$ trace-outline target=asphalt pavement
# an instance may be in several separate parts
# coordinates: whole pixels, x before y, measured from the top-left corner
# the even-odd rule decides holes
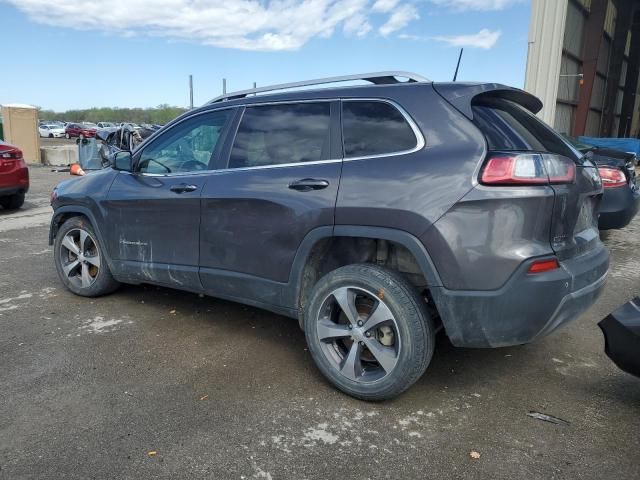
[[[375,404],[355,400],[333,389],[315,369],[296,321],[250,307],[152,286],[125,286],[110,296],[94,299],[79,298],[64,290],[57,277],[47,240],[50,215],[49,194],[54,185],[69,176],[42,168],[31,168],[32,188],[24,208],[14,214],[0,210],[0,479],[128,479],[167,478],[262,479],[469,479],[639,479],[640,471],[640,380],[621,372],[604,356],[602,335],[596,324],[607,314],[640,292],[640,217],[624,230],[602,235],[613,257],[606,291],[596,305],[569,326],[535,343],[519,347],[486,350],[456,349],[441,337],[431,366],[417,384],[396,400]],[[533,410],[567,421],[557,425],[526,415]]]

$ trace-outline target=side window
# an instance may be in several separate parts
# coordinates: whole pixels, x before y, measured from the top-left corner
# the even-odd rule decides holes
[[[138,170],[143,173],[165,174],[190,172],[208,169],[211,158],[230,114],[230,110],[225,110],[208,114],[198,115],[191,118],[170,129],[143,150],[138,163]]]
[[[246,107],[234,142],[228,168],[236,168],[273,165],[325,160],[330,156],[330,102],[319,102]]]
[[[410,150],[416,147],[418,141],[412,128],[399,110],[389,103],[377,101],[342,101],[342,116],[344,151],[345,158],[350,158],[397,153]]]

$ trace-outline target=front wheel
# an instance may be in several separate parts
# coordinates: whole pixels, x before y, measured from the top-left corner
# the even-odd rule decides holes
[[[305,312],[304,321],[305,333],[310,353],[319,369],[337,388],[350,395],[360,399],[377,401],[395,397],[415,383],[425,371],[433,355],[435,339],[435,329],[424,300],[413,285],[397,272],[373,264],[359,264],[342,267],[326,275],[313,288]]]
[[[73,217],[64,222],[57,233],[54,246],[54,254],[57,273],[65,286],[74,293],[81,296],[94,297],[111,293],[120,285],[113,277],[106,261],[103,249],[90,223],[83,217]]]

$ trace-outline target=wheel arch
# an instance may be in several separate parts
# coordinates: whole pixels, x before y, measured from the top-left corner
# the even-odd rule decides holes
[[[426,248],[416,237],[409,233],[401,230],[379,227],[348,225],[341,225],[333,227],[320,227],[311,231],[305,238],[299,248],[293,263],[289,284],[292,288],[288,289],[286,304],[291,305],[296,309],[301,327],[302,326],[305,301],[311,288],[326,273],[347,264],[366,262],[365,258],[361,259],[347,256],[342,263],[340,258],[333,260],[337,263],[328,265],[322,263],[330,249],[343,239],[348,239],[357,246],[358,242],[385,241],[403,248],[410,254],[429,288],[442,286],[439,275],[431,258]],[[318,266],[322,266],[326,270],[320,270]]]
[[[106,243],[94,214],[93,214],[89,208],[82,206],[77,206],[73,205],[60,207],[54,211],[54,214],[51,220],[49,232],[49,245],[53,245],[58,231],[64,222],[73,217],[83,217],[87,219],[94,231],[103,250],[103,254],[107,261],[109,268],[113,269],[113,265],[108,250],[107,252]]]

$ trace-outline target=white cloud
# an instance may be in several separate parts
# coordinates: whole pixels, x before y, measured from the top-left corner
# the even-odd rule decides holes
[[[414,6],[410,4],[405,4],[394,9],[386,23],[381,26],[378,31],[383,36],[387,36],[396,31],[400,30],[410,23],[410,22],[419,18],[418,12]]]
[[[4,0],[14,5],[34,21],[43,24],[76,29],[112,32],[121,35],[146,35],[186,40],[219,47],[252,50],[297,50],[314,37],[327,37],[332,35],[336,27],[342,26],[345,32],[363,36],[372,28],[367,16],[370,12],[370,0],[142,0],[15,0]],[[403,5],[394,10],[386,24],[379,30],[385,36],[403,27],[418,15],[415,8],[409,5]],[[377,0],[387,5],[398,3],[391,0]]]
[[[398,5],[399,0],[376,0],[372,7],[372,11],[377,12],[388,13]]]
[[[495,10],[502,10],[518,3],[523,3],[524,0],[430,0],[430,2],[436,5],[458,11],[476,10],[480,11]]]
[[[347,34],[354,34],[359,37],[365,36],[372,28],[372,26],[365,15],[358,14],[351,17],[345,21],[344,26],[344,32]]]
[[[461,47],[466,47],[488,49],[493,47],[501,35],[501,31],[491,31],[487,29],[481,29],[478,33],[474,34],[451,36],[442,36],[432,37],[436,40],[447,43],[452,46]]]

